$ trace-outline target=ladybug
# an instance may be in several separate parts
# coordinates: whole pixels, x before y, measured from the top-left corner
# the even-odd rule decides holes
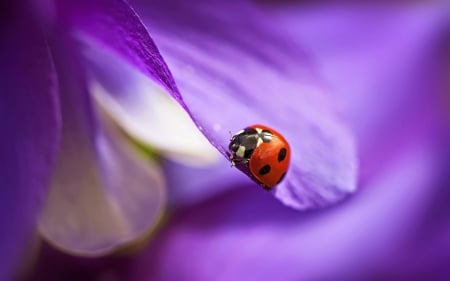
[[[271,190],[282,181],[289,167],[290,161],[290,146],[284,137],[277,131],[269,127],[261,125],[253,125],[245,128],[232,136],[229,145],[229,156],[232,166],[235,166],[248,175],[266,190]]]

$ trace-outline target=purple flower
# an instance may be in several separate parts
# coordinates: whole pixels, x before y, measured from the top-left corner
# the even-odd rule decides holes
[[[147,163],[129,147],[129,142],[117,125],[139,140],[152,143],[165,159],[161,161],[169,188],[169,201],[173,214],[152,240],[144,253],[126,262],[120,273],[132,280],[329,280],[394,279],[414,277],[438,278],[448,276],[444,266],[449,244],[446,235],[448,224],[445,187],[448,138],[442,103],[446,66],[441,59],[448,50],[442,48],[449,23],[441,7],[430,5],[359,7],[320,6],[315,7],[214,1],[157,1],[132,3],[157,44],[158,50],[135,13],[125,2],[97,0],[89,2],[61,1],[51,10],[42,10],[37,14],[47,32],[36,31],[46,50],[47,71],[39,71],[58,82],[58,92],[42,91],[49,99],[41,109],[47,114],[52,111],[54,123],[40,146],[38,138],[27,141],[46,159],[56,158],[48,195],[39,223],[40,233],[53,244],[78,254],[104,254],[135,238],[154,225],[165,203],[165,185],[158,163]],[[229,131],[236,131],[252,123],[265,123],[282,131],[291,143],[293,156],[290,172],[272,196],[262,191],[250,180],[226,165]],[[169,93],[190,115],[200,130],[223,155],[217,164],[206,167],[184,167],[185,160],[211,161],[207,144],[190,144],[187,138],[176,139],[182,131],[176,124],[158,129],[158,123],[168,124],[164,109],[151,117],[144,104],[157,111],[165,107],[157,92],[162,89]],[[24,200],[16,206],[27,210],[14,232],[25,236],[33,226],[40,206]],[[49,160],[28,170],[43,179],[36,187],[24,182],[21,193],[37,188],[44,195],[53,161]],[[41,127],[50,121],[37,118],[26,122],[39,137],[43,135]],[[143,79],[130,65],[157,84],[135,87]],[[357,189],[362,190],[336,206],[330,207]],[[25,9],[20,9],[16,18],[28,18]],[[66,272],[56,272],[56,279],[67,279]],[[5,126],[17,134],[17,124]],[[142,88],[151,89],[148,95],[143,94]],[[24,55],[26,65],[33,59]],[[10,158],[21,159],[15,152]],[[33,194],[29,201],[37,202]]]

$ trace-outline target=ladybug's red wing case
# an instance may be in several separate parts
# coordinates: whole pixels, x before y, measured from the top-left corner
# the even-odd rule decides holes
[[[230,159],[233,165],[241,165],[238,167],[247,173],[265,189],[270,190],[282,181],[289,167],[291,153],[289,145],[285,138],[279,133],[273,129],[262,125],[253,125],[246,128],[237,133],[232,137],[229,145]]]
[[[289,145],[284,138],[278,132],[272,131],[274,136],[271,142],[267,143],[263,143],[254,150],[249,162],[249,168],[252,175],[267,189],[271,189],[281,182],[285,176],[289,167],[290,161],[290,154],[291,154]]]

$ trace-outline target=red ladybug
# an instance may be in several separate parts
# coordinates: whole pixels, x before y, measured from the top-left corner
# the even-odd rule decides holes
[[[273,129],[262,125],[251,125],[233,135],[230,141],[229,148],[230,160],[232,164],[248,174],[265,189],[269,190],[273,189],[276,185],[282,181],[289,167],[290,161],[290,147],[287,141],[280,133]]]

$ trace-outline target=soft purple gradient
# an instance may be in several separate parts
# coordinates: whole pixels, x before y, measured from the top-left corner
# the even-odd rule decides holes
[[[361,191],[340,204],[326,209],[299,213],[275,201],[270,195],[247,185],[232,183],[236,188],[200,204],[195,202],[186,208],[179,208],[142,255],[104,265],[102,260],[80,260],[57,254],[51,259],[36,280],[100,280],[104,279],[137,280],[384,280],[448,280],[450,276],[448,265],[450,246],[448,172],[450,158],[448,124],[444,124],[443,108],[448,110],[444,81],[440,80],[449,69],[443,58],[448,58],[448,49],[442,49],[442,30],[448,32],[448,20],[444,22],[445,11],[418,6],[412,9],[374,9],[368,5],[339,10],[333,5],[326,8],[323,4],[311,9],[281,11],[279,15],[267,14],[264,20],[271,20],[286,27],[277,37],[290,36],[292,40],[300,40],[317,58],[315,67],[324,75],[336,91],[330,92],[344,104],[344,114],[350,117],[351,127],[357,134],[363,174],[360,180]],[[278,69],[284,65],[283,54],[276,53],[276,59],[264,55],[244,36],[249,29],[215,29],[213,24],[199,20],[199,25],[177,25],[179,19],[168,18],[167,23],[177,42],[197,40],[206,45],[216,42],[215,38],[221,38],[224,46],[237,35],[241,51],[264,58]],[[219,5],[218,16],[224,15],[231,27],[237,21],[245,25],[246,17],[230,17],[233,13]],[[224,56],[217,58],[221,64],[231,63],[229,71],[235,70],[236,63]],[[162,26],[149,25],[150,30],[167,37]],[[50,270],[54,266],[62,268],[67,260],[71,265],[68,270]],[[189,78],[191,74],[184,76],[174,71],[177,82]],[[170,42],[162,40],[162,49]],[[193,16],[180,14],[185,20]],[[190,33],[182,33],[188,26]]]
[[[168,159],[164,159],[161,164],[164,170],[167,181],[167,185],[169,194],[169,202],[171,207],[175,209],[182,207],[191,206],[220,195],[225,192],[231,189],[239,188],[249,182],[247,176],[242,173],[238,173],[230,167],[229,161],[219,161],[218,163],[212,164],[206,167],[202,166],[198,167],[192,166],[187,166],[175,161]]]
[[[47,44],[32,15],[20,11],[20,3],[8,3],[2,5],[2,19],[0,23],[0,34],[2,41],[0,48],[0,90],[0,129],[1,133],[0,158],[0,185],[1,189],[0,204],[0,223],[2,231],[0,242],[0,280],[7,280],[12,268],[17,266],[18,257],[24,252],[34,234],[36,221],[46,193],[51,169],[56,150],[60,128],[59,108],[57,104],[57,84],[52,60],[50,56]]]
[[[178,213],[170,225],[157,238],[147,252],[136,265],[135,280],[178,280],[327,280],[331,278],[338,280],[366,280],[381,275],[402,274],[396,269],[389,268],[393,262],[406,266],[408,258],[404,258],[417,241],[427,240],[428,231],[419,230],[423,222],[420,218],[427,215],[427,208],[433,198],[432,194],[445,183],[435,180],[440,171],[432,171],[438,165],[435,152],[425,147],[431,144],[420,142],[413,145],[383,171],[376,180],[367,184],[365,189],[342,205],[317,213],[297,214],[268,199],[266,195],[247,189],[238,190],[209,202]],[[445,247],[436,253],[434,244],[429,244],[432,248],[431,258],[447,251]],[[414,260],[422,258],[426,252],[416,247]],[[425,274],[432,274],[427,267]],[[404,259],[400,264],[399,257]]]

